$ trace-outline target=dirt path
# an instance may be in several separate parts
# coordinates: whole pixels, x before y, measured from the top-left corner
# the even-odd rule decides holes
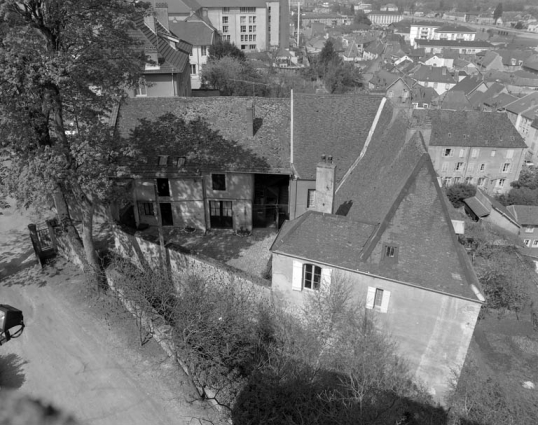
[[[71,266],[60,262],[57,267],[50,268],[44,273],[36,266],[32,266],[34,260],[27,252],[27,233],[19,228],[8,230],[5,217],[0,218],[0,303],[10,304],[23,310],[27,327],[22,336],[0,347],[0,385],[38,398],[74,414],[81,424],[110,425],[165,425],[210,423],[203,420],[216,417],[214,410],[198,402],[190,403],[185,400],[183,387],[173,363],[153,340],[141,347],[138,342],[139,335],[132,319],[122,309],[110,310],[110,304],[88,296],[88,291],[83,289],[82,275]]]

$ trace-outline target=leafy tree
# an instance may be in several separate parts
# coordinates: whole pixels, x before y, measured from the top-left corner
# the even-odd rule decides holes
[[[235,44],[229,41],[220,39],[208,48],[208,60],[211,61],[219,60],[225,57],[231,57],[240,61],[245,61],[246,59],[244,52],[238,48]]]
[[[455,208],[459,208],[464,205],[463,200],[467,198],[472,197],[476,194],[476,187],[472,185],[464,183],[459,183],[448,187],[446,190],[446,194],[448,198],[454,207]]]
[[[534,166],[530,166],[528,167],[524,167],[520,173],[518,180],[511,183],[512,187],[508,193],[500,195],[496,198],[504,205],[538,205],[538,169]]]
[[[366,25],[370,25],[372,24],[370,20],[364,12],[363,10],[358,10],[355,15],[354,18],[354,24],[358,25],[361,24]]]
[[[335,48],[334,41],[330,37],[325,43],[320,53],[317,58],[316,63],[318,74],[320,77],[324,77],[328,70],[330,64],[338,64],[341,60]]]
[[[99,268],[92,239],[93,213],[97,205],[110,199],[113,194],[109,176],[115,172],[117,156],[129,153],[129,149],[114,138],[105,118],[117,100],[125,96],[125,89],[137,86],[145,58],[131,35],[134,20],[143,16],[146,7],[143,3],[103,0],[0,0],[0,70],[0,105],[3,138],[0,156],[10,160],[1,164],[2,191],[12,194],[21,205],[46,206],[53,200],[63,229],[72,248],[82,261],[86,272],[95,278],[95,271]],[[82,211],[83,234],[81,239],[70,217],[68,202]]]
[[[326,89],[332,94],[339,94],[354,90],[362,86],[362,77],[359,69],[353,66],[353,64],[341,62],[333,62],[329,64],[324,80]]]
[[[221,58],[209,61],[202,69],[202,80],[204,85],[219,90],[222,95],[231,96],[250,96],[254,95],[261,96],[265,96],[268,91],[268,84],[262,75],[258,73],[248,61],[243,61],[232,56],[225,56]]]
[[[493,15],[494,23],[496,24],[499,18],[501,18],[503,13],[503,7],[502,3],[498,3],[498,4],[495,9]]]

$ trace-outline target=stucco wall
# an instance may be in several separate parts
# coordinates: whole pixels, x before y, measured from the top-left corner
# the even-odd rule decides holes
[[[315,180],[290,180],[290,210],[289,214],[291,220],[303,214],[308,210],[307,207],[308,189],[316,189],[316,184]]]
[[[239,48],[243,45],[247,45],[256,44],[256,49],[260,51],[265,51],[267,44],[267,11],[265,7],[257,7],[255,14],[249,13],[241,13],[239,7],[230,7],[229,13],[223,13],[223,7],[208,7],[208,17],[213,25],[221,32],[223,36],[230,35],[230,42],[234,43]],[[249,24],[248,16],[256,16],[256,32],[248,33],[240,33],[240,24],[240,16],[245,16],[247,27],[254,24]],[[256,34],[256,42],[241,42],[241,34]],[[228,26],[228,32],[222,32],[224,25]],[[223,24],[223,17],[227,17],[229,22]],[[278,17],[276,21],[278,24]]]
[[[457,140],[454,146],[429,146],[428,149],[434,165],[435,170],[442,179],[446,177],[460,177],[463,183],[468,176],[473,178],[472,184],[476,185],[479,178],[483,177],[487,179],[487,184],[483,187],[487,192],[504,193],[510,190],[510,182],[517,180],[522,167],[525,149],[520,148],[514,149],[512,158],[507,158],[507,148],[501,148],[479,147],[478,157],[472,158],[472,148],[457,146]],[[503,188],[496,188],[494,183],[490,181],[502,178],[506,179]],[[443,151],[447,148],[452,148],[454,152],[452,157],[443,157]],[[501,172],[501,168],[504,163],[511,163],[510,172],[506,173]],[[455,171],[455,165],[459,162],[464,162],[464,168],[459,171]],[[479,168],[481,164],[486,164],[485,171],[481,172]],[[459,157],[461,148],[465,150],[463,157]],[[447,163],[446,172],[443,168],[443,163]],[[473,164],[474,169],[471,171],[469,165]],[[496,154],[492,157],[492,151]]]
[[[480,304],[472,301],[377,277],[372,275],[362,274],[344,270],[335,270],[333,274],[333,284],[338,278],[351,283],[354,298],[364,306],[366,302],[368,287],[375,287],[391,292],[387,314],[368,309],[364,309],[382,328],[388,330],[399,344],[399,353],[408,360],[410,368],[417,378],[425,383],[437,400],[441,401],[449,388],[448,382],[453,376],[453,371],[460,372],[466,356],[480,308]],[[274,253],[272,262],[273,272],[273,291],[294,304],[301,306],[308,294],[309,290],[297,291],[292,290],[293,258]],[[323,268],[324,264],[316,264]]]

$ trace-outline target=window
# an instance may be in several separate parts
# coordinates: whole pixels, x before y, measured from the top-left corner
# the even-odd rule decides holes
[[[227,26],[223,26],[222,32],[225,33],[227,33],[229,31],[229,27],[226,25]]]
[[[473,158],[477,158],[479,154],[479,149],[477,148],[473,148],[471,152],[471,157]]]
[[[225,41],[229,41],[231,40],[231,36],[229,35],[223,35],[223,40]]]
[[[256,16],[249,16],[249,23],[251,24],[255,24],[256,22]]]
[[[471,177],[466,177],[465,182],[467,184],[473,184],[473,178]]]
[[[207,54],[207,46],[201,46],[201,54],[202,56],[206,56]]]
[[[245,16],[241,16],[240,19],[240,24],[246,24],[246,18]]]
[[[148,216],[153,216],[154,214],[154,204],[149,202],[145,202],[140,204],[141,206],[140,211],[143,215]]]
[[[446,157],[452,157],[453,155],[453,150],[451,149],[444,149],[443,152],[443,156]]]
[[[195,75],[196,73],[196,64],[190,64],[191,71],[191,75]]]
[[[390,296],[390,292],[382,288],[368,287],[366,306],[367,309],[372,309],[382,313],[387,313],[389,304]]]
[[[250,50],[254,50],[258,47],[254,44],[250,45],[249,44],[249,48]]]
[[[534,227],[525,227],[525,233],[533,233],[534,231]]]
[[[323,287],[327,287],[331,284],[332,269],[328,268],[322,268],[313,264],[303,263],[294,259],[293,262],[292,290],[301,291],[304,289],[315,290],[319,290]]]
[[[144,80],[140,80],[140,81],[136,90],[135,91],[135,96],[147,96],[147,87]]]
[[[177,167],[181,167],[185,165],[186,161],[186,157],[176,157],[174,163],[175,166]]]
[[[320,290],[321,275],[322,271],[321,267],[310,264],[304,264],[303,269],[303,288],[314,290]]]
[[[256,25],[249,25],[249,32],[256,32]]]
[[[533,240],[532,247],[535,248],[533,247],[538,247],[538,238],[537,240]]]
[[[256,13],[256,7],[240,7],[240,13]]]
[[[223,7],[222,9],[222,13],[230,13],[230,7]]]
[[[398,261],[398,247],[393,245],[388,245],[384,244],[383,247],[383,261],[388,262],[397,263]]]
[[[448,170],[449,163],[447,162],[443,162],[442,164],[441,171],[443,172],[447,172]]]
[[[213,174],[211,175],[212,179],[212,189],[218,191],[225,191],[226,189],[226,175],[224,174]]]
[[[492,150],[491,155],[491,157],[494,157],[496,153],[496,150]]]
[[[460,149],[459,156],[461,158],[463,158],[465,155],[465,151],[467,150],[463,149]]]
[[[168,163],[168,155],[159,155],[158,160],[158,165],[161,166],[166,166]]]
[[[529,239],[524,239],[524,242],[525,246],[530,247],[531,245],[531,240]]]
[[[242,33],[246,33],[246,25],[241,25],[240,28],[240,32]]]
[[[454,177],[454,179],[453,183],[456,184],[460,183],[461,179],[461,177]]]
[[[486,178],[479,178],[477,184],[480,187],[484,187],[486,184]]]
[[[498,179],[495,186],[496,188],[500,188],[504,187],[504,186],[506,179],[502,178],[504,179]]]
[[[308,189],[307,198],[307,208],[314,208],[315,206],[315,198],[316,190],[314,189]]]
[[[451,185],[452,179],[451,177],[445,177],[443,180],[443,186],[446,187]]]
[[[484,163],[480,164],[479,171],[480,172],[484,172],[486,169],[486,165],[487,164]]]
[[[222,23],[224,24],[228,24],[229,20],[228,22],[228,17],[226,16],[227,17],[222,17]]]
[[[501,171],[502,173],[506,173],[510,172],[511,167],[511,163],[504,163],[501,167]]]
[[[246,35],[241,35],[240,38],[241,42],[245,42],[246,40],[245,41]]]
[[[462,162],[458,162],[457,164],[456,162],[454,169],[455,171],[459,171],[459,172],[463,171],[464,165],[464,163]]]
[[[245,50],[247,46],[243,44],[241,46],[241,50]]]
[[[166,197],[170,196],[169,183],[168,179],[164,178],[158,178],[157,181],[157,192],[158,196],[162,196]]]
[[[467,167],[467,172],[470,173],[474,172],[474,168],[475,164],[473,163],[469,163]]]
[[[506,153],[506,158],[508,159],[512,159],[513,157],[514,150],[512,149],[508,149]]]

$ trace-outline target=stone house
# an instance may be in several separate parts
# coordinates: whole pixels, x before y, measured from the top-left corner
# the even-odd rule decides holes
[[[508,118],[506,114],[490,112],[437,110],[421,111],[415,110],[412,115],[417,121],[418,128],[422,128],[425,135],[425,140],[435,169],[444,185],[450,185],[456,183],[467,183],[476,185],[489,193],[506,193],[510,188],[510,182],[517,180],[524,162],[527,146]]]
[[[534,158],[538,154],[537,150],[538,146],[538,140],[535,127],[533,129],[533,124],[538,117],[538,92],[533,92],[504,106],[504,108],[510,120],[528,145],[531,154]]]
[[[509,212],[513,215],[521,227],[519,230],[519,235],[526,247],[532,249],[535,257],[538,253],[538,206],[518,205],[511,205],[506,207]]]
[[[283,225],[272,247],[272,291],[295,306],[301,306],[306,298],[339,282],[347,282],[354,297],[364,308],[366,316],[391,333],[398,344],[399,354],[406,358],[416,379],[423,381],[437,400],[442,401],[447,392],[451,373],[458,373],[465,359],[481,305],[484,299],[470,262],[463,248],[458,242],[448,212],[447,200],[442,192],[421,134],[408,128],[408,115],[393,110],[386,121],[382,112],[371,142],[349,169],[347,163],[341,168],[341,158],[325,156],[315,169],[315,201],[308,211]]]
[[[124,183],[129,182],[131,201],[125,209],[132,208],[136,225],[143,224],[153,226],[160,224],[174,228],[231,229],[238,231],[251,231],[253,227],[279,226],[288,216],[288,191],[291,171],[289,157],[289,99],[256,99],[255,106],[250,98],[230,97],[202,98],[145,98],[129,99],[120,106],[115,126],[122,136],[129,137],[137,126],[143,122],[143,128],[150,128],[150,122],[166,114],[172,114],[189,121],[204,119],[218,141],[216,145],[204,139],[196,143],[196,134],[181,143],[162,139],[155,139],[142,133],[145,144],[141,157],[128,166],[122,177]],[[176,140],[172,134],[170,140]]]
[[[446,67],[438,67],[425,65],[421,65],[415,69],[410,76],[420,84],[425,87],[431,87],[440,95],[441,95],[456,85],[457,81]]]

